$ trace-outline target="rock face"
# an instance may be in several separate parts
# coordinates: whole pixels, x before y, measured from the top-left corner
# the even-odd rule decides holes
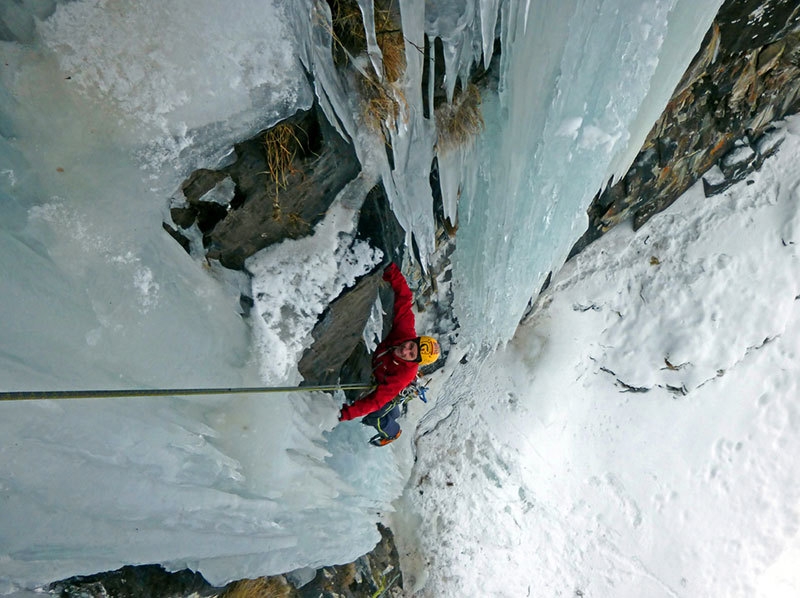
[[[428,273],[411,263],[405,243],[405,233],[392,212],[382,187],[378,184],[367,196],[361,209],[356,237],[383,251],[385,264],[391,261],[406,265],[407,279],[417,301],[417,309],[422,315],[416,324],[419,334],[432,334],[440,339],[445,354],[454,338],[458,326],[452,313],[451,268],[450,257],[455,248],[455,243],[445,227],[441,210],[438,210],[437,251],[429,260]],[[328,306],[312,332],[314,342],[301,358],[298,368],[307,384],[326,384],[338,382],[369,382],[371,375],[371,358],[362,339],[362,332],[376,298],[379,294],[384,312],[383,330],[388,330],[391,324],[393,295],[387,283],[381,284],[383,265],[359,281]],[[443,360],[420,370],[424,376],[442,365]]]
[[[764,158],[777,149],[769,137],[771,123],[800,110],[800,4],[783,0],[725,0],[698,53],[676,89],[665,111],[653,127],[629,172],[619,181],[599,194],[590,205],[588,230],[572,250],[572,256],[618,223],[631,219],[636,229],[656,213],[666,208],[714,166],[719,165],[722,172],[706,182],[706,194],[718,192],[759,167]]]
[[[275,127],[235,146],[236,162],[219,170],[202,169],[195,172],[183,183],[180,196],[174,199],[170,212],[174,227],[165,222],[165,229],[188,250],[190,230],[196,226],[202,236],[203,250],[207,258],[216,260],[229,269],[242,269],[246,258],[266,247],[287,238],[297,238],[309,235],[341,189],[359,173],[360,167],[353,149],[328,124],[316,109],[298,114]]]
[[[202,598],[218,595],[219,589],[214,588],[207,583],[203,576],[187,569],[172,574],[159,565],[147,565],[145,566],[127,566],[115,571],[86,576],[78,576],[53,583],[47,588],[48,592],[57,596],[90,598],[111,596],[115,598],[139,598],[143,596],[188,596],[192,595]]]
[[[315,343],[303,354],[297,368],[308,384],[334,384],[340,381],[347,383],[369,382],[369,372],[362,378],[363,373],[359,371],[349,375],[341,371],[343,366],[357,349],[359,354],[366,355],[366,348],[362,341],[362,334],[377,296],[383,273],[379,270],[360,279],[354,288],[343,294],[329,305],[312,332]]]
[[[286,595],[292,598],[317,598],[321,596],[328,598],[374,598],[378,596],[385,598],[399,598],[403,596],[403,580],[399,563],[399,557],[391,531],[379,523],[378,528],[381,533],[381,539],[373,550],[350,564],[319,569],[311,582],[299,588],[297,594]]]
[[[391,530],[378,524],[381,539],[372,552],[346,565],[326,567],[316,570],[299,571],[294,573],[233,582],[222,588],[210,586],[200,574],[188,570],[172,573],[157,565],[139,566],[127,566],[115,571],[88,576],[77,576],[51,584],[46,590],[47,594],[65,597],[98,598],[138,598],[145,596],[152,598],[168,598],[186,596],[201,598],[253,598],[258,597],[287,598],[373,598],[380,595],[385,598],[397,598],[402,596],[403,580]]]

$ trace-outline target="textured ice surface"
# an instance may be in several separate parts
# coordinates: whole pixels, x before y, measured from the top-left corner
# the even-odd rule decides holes
[[[470,163],[464,166],[455,161],[452,166],[475,178],[474,184],[468,178],[460,188],[459,241],[456,257],[457,306],[466,339],[491,345],[510,339],[531,296],[538,292],[550,271],[558,269],[586,225],[585,211],[595,193],[637,153],[643,137],[662,109],[701,40],[720,3],[716,0],[700,3],[672,0],[642,3],[637,0],[614,1],[510,3],[510,16],[503,24],[503,38],[508,41],[501,60],[500,98],[484,97],[482,106],[487,126]],[[451,195],[458,186],[449,181],[446,192]],[[443,173],[443,181],[460,176]]]

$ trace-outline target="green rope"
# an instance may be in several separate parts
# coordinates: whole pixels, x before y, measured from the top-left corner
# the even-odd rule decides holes
[[[0,392],[0,401],[19,401],[61,399],[84,399],[140,397],[176,396],[199,395],[244,394],[325,391],[348,390],[363,390],[374,389],[374,384],[347,384],[304,386],[270,387],[197,388],[155,389],[85,390],[51,391],[22,391]]]

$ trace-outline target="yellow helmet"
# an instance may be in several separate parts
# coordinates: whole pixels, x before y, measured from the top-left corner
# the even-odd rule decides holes
[[[428,336],[418,336],[419,360],[420,365],[428,365],[435,362],[439,358],[440,352],[440,347],[438,341],[432,337]]]

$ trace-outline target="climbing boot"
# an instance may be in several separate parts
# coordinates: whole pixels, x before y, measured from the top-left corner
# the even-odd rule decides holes
[[[402,430],[399,430],[397,434],[393,437],[388,437],[378,434],[372,437],[369,442],[373,445],[378,447],[383,446],[389,444],[401,436]]]

